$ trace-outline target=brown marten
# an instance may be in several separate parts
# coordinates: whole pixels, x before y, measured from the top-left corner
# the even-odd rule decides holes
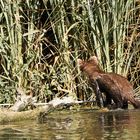
[[[92,56],[89,60],[85,61],[84,61],[80,59],[76,60],[79,62],[77,62],[81,70],[82,71],[86,73],[89,78],[90,83],[91,83],[93,88],[95,92],[97,104],[100,107],[105,106],[103,107],[107,107],[111,105],[113,100],[114,103],[113,108],[118,108],[127,109],[128,107],[128,102],[132,104],[134,107],[135,108],[140,108],[140,101],[139,101],[134,98],[133,89],[133,88],[129,82],[126,78],[118,74],[112,73],[107,73],[100,69],[98,62],[98,60],[96,56]],[[106,98],[105,99],[105,100],[103,99],[102,94],[103,92]]]

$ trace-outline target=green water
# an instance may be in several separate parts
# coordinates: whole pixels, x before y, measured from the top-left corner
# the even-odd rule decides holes
[[[105,112],[104,113],[98,112],[91,110],[82,110],[84,111],[75,112],[71,111],[63,112],[61,111],[56,113],[50,114],[44,122],[40,123],[36,120],[37,121],[26,121],[22,122],[10,123],[4,125],[0,125],[0,140],[33,140],[140,140],[140,110],[132,110]]]

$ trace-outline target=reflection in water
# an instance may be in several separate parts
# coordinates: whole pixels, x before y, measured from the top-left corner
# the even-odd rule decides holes
[[[12,138],[23,137],[22,132],[18,130],[10,128],[5,128],[0,131],[1,137],[0,139],[5,140]]]
[[[121,110],[109,112],[104,112],[104,113],[93,111],[95,110],[82,110],[84,111],[76,112],[71,112],[73,111],[65,112],[59,112],[51,114],[50,114],[44,122],[40,123],[36,121],[19,122],[7,124],[5,125],[0,125],[0,140],[2,139],[3,140],[12,139],[16,140],[20,138],[22,140],[115,140],[139,140],[140,138],[140,111],[138,110],[131,110],[129,111],[125,110]]]
[[[106,139],[110,140],[110,139],[114,140],[112,139],[128,139],[126,140],[130,139],[134,139],[138,138],[137,129],[136,130],[137,125],[135,121],[135,120],[132,115],[128,113],[130,112],[121,111],[123,112],[110,112],[106,114],[102,114],[100,117],[100,122],[102,125],[103,138]],[[135,136],[133,135],[135,132]],[[140,133],[140,130],[139,131]]]

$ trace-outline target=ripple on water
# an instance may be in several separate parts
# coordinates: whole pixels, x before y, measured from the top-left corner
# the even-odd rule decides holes
[[[16,139],[25,140],[118,140],[139,140],[140,136],[140,110],[121,111],[103,112],[99,112],[91,110],[82,110],[84,111],[75,112],[71,111],[63,112],[62,111],[55,113],[50,114],[44,122],[40,123],[36,121],[27,121],[11,123],[4,125],[0,125],[0,139],[5,140],[11,139],[16,140]]]

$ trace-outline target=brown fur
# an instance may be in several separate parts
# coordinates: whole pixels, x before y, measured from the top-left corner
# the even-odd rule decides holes
[[[104,105],[105,106],[111,105],[113,99],[116,108],[124,108],[124,109],[128,108],[128,102],[130,102],[134,107],[135,108],[140,108],[140,101],[139,101],[134,98],[133,89],[133,88],[129,82],[126,78],[118,74],[112,73],[106,73],[100,69],[97,58],[96,56],[92,56],[88,61],[84,61],[80,59],[78,59],[78,64],[81,70],[82,71],[86,73],[89,78],[89,79],[93,86],[96,96],[99,96],[100,93],[96,93],[98,91],[102,92],[105,94],[106,98]],[[100,97],[98,97],[97,100],[99,100]],[[94,83],[96,82],[97,84]],[[100,102],[99,104],[100,107]],[[100,90],[97,90],[98,89]]]

